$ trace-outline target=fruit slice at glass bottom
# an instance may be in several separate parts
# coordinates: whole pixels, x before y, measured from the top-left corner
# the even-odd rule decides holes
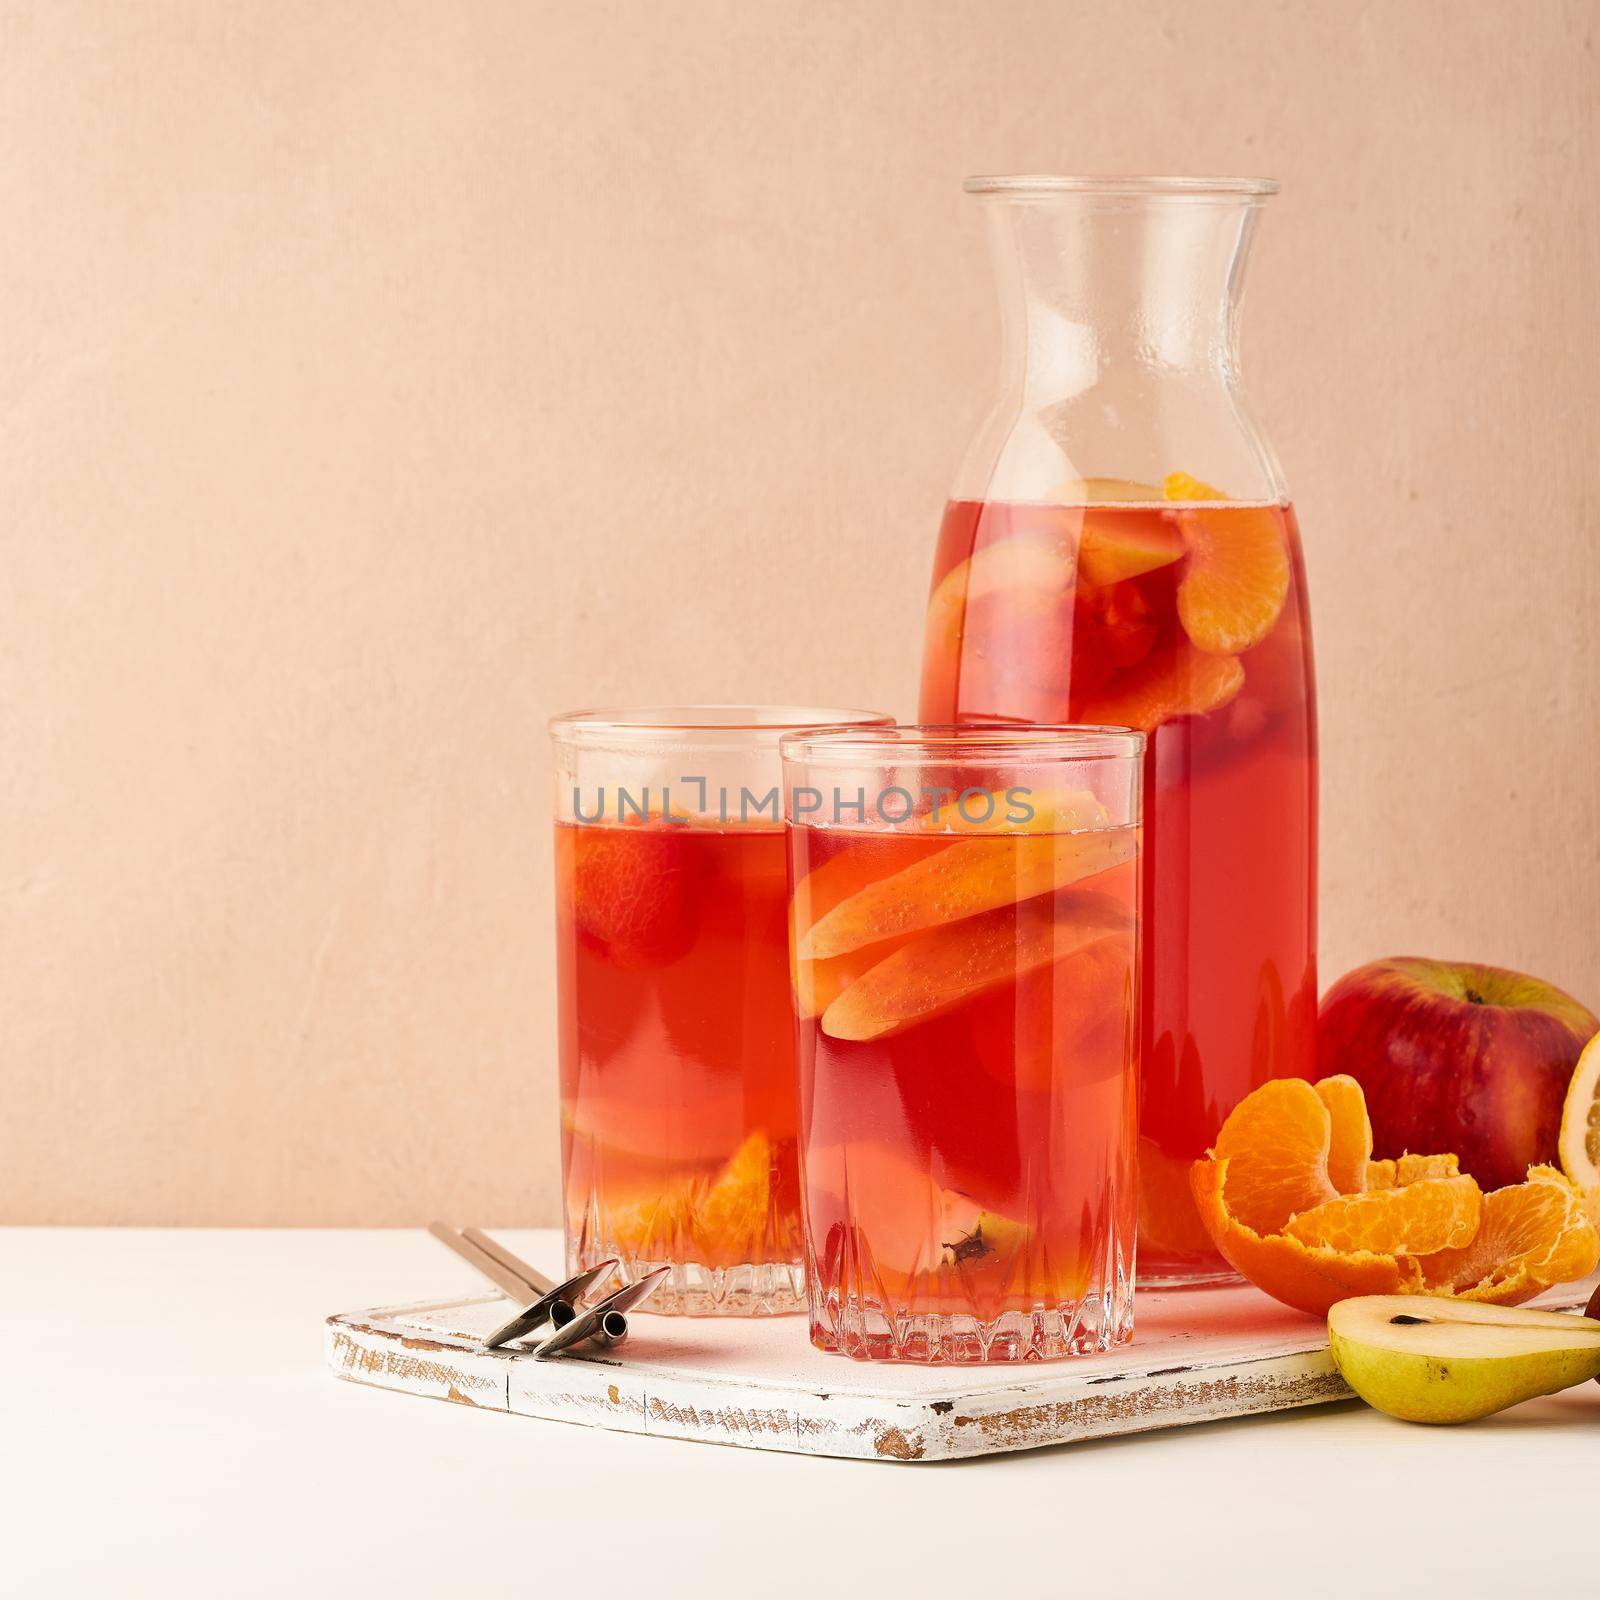
[[[804,1304],[795,1141],[773,1141],[756,1129],[720,1168],[672,1172],[656,1164],[611,1162],[599,1145],[575,1146],[568,1170],[569,1264],[574,1271],[615,1256],[630,1280],[664,1264],[672,1273],[651,1300],[648,1310],[694,1314],[761,1314],[799,1310]]]
[[[991,1361],[1063,1356],[1108,1348],[1131,1334],[1132,1170],[1112,1151],[1087,1149],[1088,1130],[1133,1125],[1129,1079],[1112,1078],[1078,1089],[1048,1129],[1041,1129],[1022,1188],[1006,1196],[1004,1208],[983,1196],[942,1185],[911,1151],[875,1141],[812,1148],[806,1157],[812,1338],[818,1347],[868,1359]]]

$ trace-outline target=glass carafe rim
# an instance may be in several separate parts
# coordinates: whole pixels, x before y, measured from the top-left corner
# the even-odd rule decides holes
[[[968,176],[962,185],[966,194],[1022,199],[1067,195],[1118,200],[1245,201],[1264,201],[1279,192],[1279,181],[1270,178],[1145,175],[996,174]]]

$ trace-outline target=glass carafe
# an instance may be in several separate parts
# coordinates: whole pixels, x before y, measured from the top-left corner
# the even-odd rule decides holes
[[[1192,1284],[1225,1274],[1189,1198],[1188,1165],[1211,1145],[1227,1112],[1265,1079],[1313,1075],[1315,1012],[1316,743],[1310,638],[1299,536],[1282,475],[1242,395],[1237,334],[1243,268],[1258,214],[1277,186],[1266,181],[1015,177],[969,180],[985,214],[1000,293],[1002,350],[998,395],[962,466],[940,530],[927,617],[921,707],[923,721],[1127,724],[1146,732],[1139,1274],[1144,1283]]]

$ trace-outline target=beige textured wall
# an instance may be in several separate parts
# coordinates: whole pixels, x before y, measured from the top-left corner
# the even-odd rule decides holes
[[[544,717],[555,708],[630,698],[825,698],[913,711],[920,606],[943,487],[982,403],[993,339],[986,261],[959,179],[971,170],[1268,172],[1285,183],[1265,222],[1247,317],[1254,390],[1301,504],[1324,693],[1325,973],[1395,950],[1522,964],[1600,1003],[1599,316],[1597,5],[1259,2],[515,4],[43,1],[0,7],[0,1221],[260,1222],[552,1221],[557,1212]]]

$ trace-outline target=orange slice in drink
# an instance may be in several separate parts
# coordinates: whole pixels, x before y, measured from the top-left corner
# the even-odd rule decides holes
[[[813,1150],[808,1169],[816,1211],[848,1217],[829,1228],[818,1264],[822,1281],[845,1297],[875,1302],[890,1314],[970,1314],[986,1321],[1006,1310],[1061,1304],[1081,1295],[1086,1276],[1072,1240],[1053,1248],[1029,1227],[964,1192],[943,1187],[895,1150],[865,1142],[847,1148]]]
[[[942,797],[936,810],[932,808],[920,814],[916,822],[921,832],[967,834],[1067,833],[1105,827],[1109,819],[1107,809],[1091,791],[1027,786],[1004,790],[969,789]]]
[[[570,841],[570,861],[564,848],[558,858],[561,892],[570,894],[578,935],[620,968],[638,969],[669,964],[685,954],[699,933],[698,860],[683,827],[582,826],[562,835]]]
[[[1183,642],[1173,647],[1155,651],[1133,669],[1117,677],[1091,698],[1081,712],[1084,721],[1133,727],[1148,732],[1180,716],[1210,714],[1231,702],[1246,682],[1243,665],[1233,656],[1209,654]]]
[[[871,846],[847,848],[809,871],[796,885],[790,901],[791,934],[789,944],[792,987],[797,1014],[802,1020],[823,1012],[852,981],[882,958],[883,950],[852,951],[826,960],[801,956],[800,950],[809,932],[822,917],[870,885],[882,874],[881,860]]]
[[[771,1147],[765,1134],[758,1130],[750,1134],[719,1175],[693,1206],[692,1232],[700,1261],[710,1265],[732,1265],[759,1259],[767,1235],[771,1203],[773,1159]]]
[[[824,1011],[851,982],[889,953],[907,935],[893,936],[829,957],[801,954],[811,930],[825,916],[883,876],[882,857],[871,841],[846,848],[815,868],[798,882],[790,901],[791,932],[790,945],[791,982],[798,1014],[803,1020]],[[1104,826],[1107,810],[1090,791],[1031,788],[1005,791],[971,790],[944,795],[913,821],[918,832],[962,834],[1056,833]]]
[[[690,1258],[711,1266],[727,1266],[758,1259],[765,1245],[770,1211],[773,1163],[772,1148],[764,1132],[752,1132],[714,1179],[686,1178],[631,1200],[614,1201],[605,1208],[604,1229],[610,1243],[632,1258],[643,1260]]]
[[[934,929],[1058,890],[1133,859],[1137,848],[1137,829],[1119,828],[1072,833],[961,839],[897,872],[875,880],[822,916],[802,939],[797,952],[802,960],[825,960],[889,940]]]
[[[1290,566],[1278,511],[1271,506],[1210,504],[1180,515],[1188,549],[1187,565],[1178,587],[1177,609],[1186,633],[1198,649],[1230,656],[1253,647],[1267,636],[1279,616],[1288,593]],[[1227,499],[1219,490],[1177,472],[1166,479],[1165,496],[1171,502],[1222,502]]]
[[[859,1041],[880,1038],[929,1019],[1001,983],[1011,982],[1108,934],[1129,930],[1133,917],[1124,901],[1092,890],[1068,891],[1045,902],[1003,906],[920,932],[853,982],[822,1014],[821,1029],[832,1038]]]

